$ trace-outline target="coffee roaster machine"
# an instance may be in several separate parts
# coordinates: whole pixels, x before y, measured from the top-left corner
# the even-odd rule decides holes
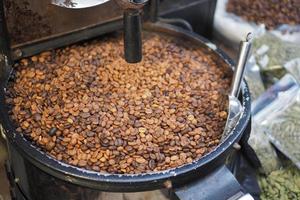
[[[7,144],[9,156],[6,166],[7,173],[10,185],[12,199],[20,200],[77,199],[98,199],[100,192],[137,192],[162,189],[168,190],[170,199],[189,199],[193,200],[210,199],[218,200],[233,199],[253,199],[242,183],[246,178],[237,174],[233,164],[237,155],[245,151],[247,155],[255,155],[247,143],[251,128],[250,96],[247,84],[243,84],[240,96],[240,100],[243,106],[243,113],[236,126],[228,137],[213,151],[199,160],[187,165],[168,171],[134,175],[103,174],[77,168],[60,162],[48,156],[30,144],[26,138],[16,132],[13,124],[8,117],[8,109],[5,105],[4,96],[5,88],[14,62],[22,58],[36,54],[46,50],[57,48],[96,37],[123,29],[125,33],[125,59],[129,62],[138,62],[142,57],[140,34],[141,29],[154,32],[161,33],[191,41],[204,51],[211,53],[213,58],[221,65],[234,66],[233,61],[206,39],[211,35],[214,11],[216,0],[151,0],[147,1],[131,0],[121,0],[121,5],[116,1],[104,1],[101,5],[88,8],[76,9],[69,9],[63,7],[72,6],[73,0],[64,0],[65,5],[58,6],[50,0],[1,0],[0,9],[0,65],[0,89],[0,126],[1,134]],[[253,197],[259,193],[255,190],[251,192]],[[258,162],[252,159],[252,164],[257,166]],[[133,3],[134,7],[130,7]]]

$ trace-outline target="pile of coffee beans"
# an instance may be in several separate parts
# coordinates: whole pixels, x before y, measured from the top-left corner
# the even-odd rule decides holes
[[[280,25],[284,24],[295,25],[300,24],[300,0],[229,0],[227,6],[227,11],[235,14],[243,18],[248,21],[254,22],[258,24],[265,24],[267,29],[273,29]]]
[[[137,64],[128,64],[123,59],[123,44],[121,36],[115,35],[91,42],[43,53],[21,61],[15,65],[15,74],[7,89],[6,101],[11,107],[10,115],[18,127],[17,131],[29,138],[39,147],[58,160],[77,166],[91,170],[109,173],[123,173],[130,174],[164,170],[180,166],[200,158],[211,151],[218,145],[227,117],[227,93],[231,80],[231,72],[223,62],[215,61],[212,55],[204,52],[185,41],[180,41],[175,38],[157,35],[153,33],[145,33],[143,47],[144,58],[142,62]]]

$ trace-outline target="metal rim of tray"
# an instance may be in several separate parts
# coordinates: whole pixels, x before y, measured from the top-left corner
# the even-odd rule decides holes
[[[220,165],[218,164],[221,157],[223,157],[232,149],[232,145],[241,138],[250,120],[250,97],[248,88],[245,80],[241,89],[242,93],[241,98],[242,104],[244,109],[241,118],[233,131],[217,148],[203,157],[189,164],[176,168],[165,171],[143,174],[136,174],[132,175],[126,174],[102,174],[95,172],[78,168],[58,161],[48,155],[35,147],[20,134],[16,132],[8,116],[8,108],[5,106],[0,106],[0,118],[3,130],[9,143],[15,147],[20,153],[36,166],[45,172],[65,181],[86,187],[114,192],[128,192],[158,189],[166,186],[163,184],[168,180],[172,183],[183,184],[187,183],[191,177],[196,177],[204,176],[206,172],[213,170]],[[212,45],[210,42],[196,34],[186,31],[183,29],[170,25],[159,23],[147,23],[144,28],[147,30],[162,33],[191,41],[203,48],[205,48],[227,64],[231,69],[234,64],[230,58],[219,49]],[[0,104],[4,105],[4,82],[0,92]]]

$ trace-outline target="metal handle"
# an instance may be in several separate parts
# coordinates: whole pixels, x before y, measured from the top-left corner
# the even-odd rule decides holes
[[[122,8],[124,11],[123,21],[124,23],[124,44],[125,60],[129,63],[136,63],[141,61],[142,59],[142,25],[141,23],[142,19],[141,15],[143,6],[149,1],[147,0],[115,0]]]
[[[142,59],[142,35],[141,37],[142,31],[141,16],[141,12],[142,11],[138,10],[129,9],[124,11],[124,44],[125,60],[129,63],[136,63],[141,61]]]
[[[152,22],[156,22],[158,20],[158,16],[160,1],[158,0],[151,0],[150,3],[150,21]]]
[[[241,85],[244,72],[246,63],[247,62],[250,51],[252,45],[251,40],[252,42],[252,35],[253,34],[249,33],[248,34],[245,41],[241,41],[239,51],[239,55],[237,64],[234,72],[232,84],[231,85],[230,96],[238,97],[240,88]]]

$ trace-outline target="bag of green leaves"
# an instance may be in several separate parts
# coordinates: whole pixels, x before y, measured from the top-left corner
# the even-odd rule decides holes
[[[265,128],[269,139],[277,149],[278,149],[285,155],[300,169],[300,147],[299,143],[300,139],[300,89],[299,84],[295,77],[288,73],[262,95],[255,101],[253,103],[253,109],[254,119],[260,126]]]

